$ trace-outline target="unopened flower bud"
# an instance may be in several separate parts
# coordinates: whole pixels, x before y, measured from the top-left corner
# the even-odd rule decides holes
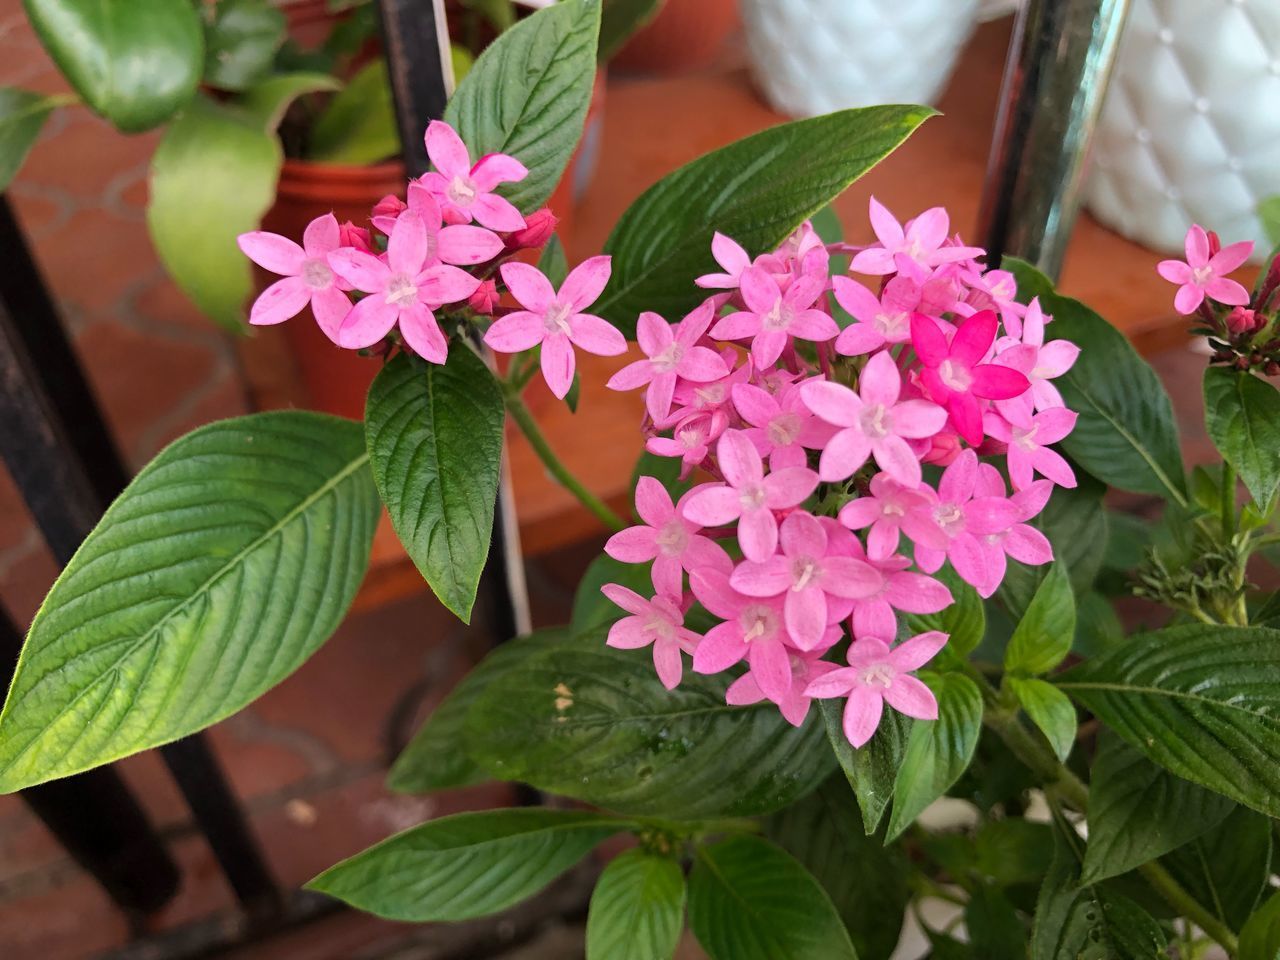
[[[1261,327],[1255,311],[1241,306],[1235,306],[1226,318],[1227,329],[1234,335],[1241,336],[1253,333]]]
[[[512,251],[521,249],[542,247],[551,238],[559,219],[545,206],[525,218],[526,224],[525,228],[512,232],[507,239],[507,250]]]
[[[940,433],[932,438],[930,448],[926,454],[921,458],[922,462],[944,466],[950,465],[957,457],[962,450],[959,435],[950,431]]]
[[[1212,257],[1221,251],[1222,247],[1220,238],[1215,231],[1207,231],[1207,236],[1209,248],[1209,256]]]
[[[473,294],[469,297],[467,302],[469,307],[478,314],[486,316],[492,315],[497,306],[499,299],[496,282],[492,279],[488,279],[481,282]]]
[[[1273,360],[1267,363],[1264,368],[1264,373],[1269,377],[1273,377],[1280,376],[1280,362]]]
[[[407,204],[394,195],[388,194],[376,203],[371,212],[371,220],[376,228],[389,235],[399,215],[407,208]]]
[[[358,226],[351,221],[347,221],[340,225],[340,233],[339,240],[340,246],[354,248],[364,252],[372,252],[372,245],[370,231],[366,228]]]

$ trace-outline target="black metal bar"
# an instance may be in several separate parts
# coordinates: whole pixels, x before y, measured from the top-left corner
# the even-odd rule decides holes
[[[452,70],[443,0],[378,0],[382,33],[406,168],[412,177],[427,172],[428,164],[424,141],[424,132],[429,122],[442,117],[453,85]]]
[[[1026,0],[1018,15],[1005,69],[1000,105],[979,218],[979,233],[994,265],[1005,252],[1027,259],[1056,279],[1078,210],[1086,154],[1113,64],[1128,0]]]
[[[5,198],[0,198],[0,261],[7,265],[0,279],[0,452],[57,561],[64,566],[124,485],[128,475],[20,229]],[[161,753],[230,883],[250,913],[258,915],[278,900],[279,893],[217,761],[200,734],[164,748]]]

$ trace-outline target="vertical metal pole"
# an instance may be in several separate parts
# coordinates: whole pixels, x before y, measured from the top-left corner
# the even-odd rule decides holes
[[[57,561],[64,566],[124,485],[128,475],[7,200],[0,198],[0,298],[0,452]],[[271,911],[280,895],[215,757],[199,734],[163,748],[161,753],[234,890],[249,913],[256,917]]]
[[[1056,280],[1078,209],[1085,157],[1111,72],[1127,7],[1127,0],[1025,0],[1017,18],[1004,75],[994,141],[990,154],[978,227],[993,264],[1006,252],[1024,258]]]

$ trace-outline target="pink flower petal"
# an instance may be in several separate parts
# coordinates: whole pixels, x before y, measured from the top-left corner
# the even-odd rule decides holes
[[[237,239],[238,247],[252,261],[270,272],[285,276],[297,276],[301,271],[306,255],[302,247],[291,239],[264,231],[256,231],[242,234]]]
[[[671,327],[660,315],[651,311],[645,311],[640,313],[637,320],[636,341],[647,356],[651,357],[657,355],[674,343],[675,337]]]
[[[751,264],[750,258],[746,251],[736,242],[718,231],[714,233],[711,248],[714,257],[718,264],[731,276],[736,277]]]
[[[598,299],[608,282],[611,274],[611,257],[604,255],[587,258],[570,272],[558,291],[557,299],[573,306],[575,312],[583,311]]]
[[[1204,300],[1204,289],[1197,285],[1188,283],[1179,288],[1175,296],[1175,310],[1179,313],[1185,315],[1193,314]]]
[[[629,616],[620,619],[611,625],[606,640],[606,645],[619,649],[640,649],[650,645],[652,637],[645,629],[644,617],[638,616]]]
[[[650,612],[650,602],[632,590],[621,585],[609,583],[602,586],[601,591],[609,600],[622,609],[631,614],[639,616],[647,616]]]
[[[514,353],[529,349],[541,342],[546,332],[541,316],[527,311],[518,311],[497,319],[490,327],[484,336],[485,343],[496,351],[503,353]]]
[[[394,328],[399,317],[399,310],[393,305],[386,303],[385,298],[376,295],[365,298],[354,305],[342,322],[338,332],[339,345],[348,349],[363,349],[381,341]]]
[[[859,748],[866,744],[874,734],[880,723],[883,711],[883,699],[881,694],[864,685],[859,685],[850,692],[843,714],[842,728],[845,736],[852,746]]]
[[[857,600],[868,598],[879,593],[884,585],[884,579],[881,573],[869,564],[853,557],[828,556],[822,561],[825,574],[822,585],[827,592],[840,597]]]
[[[699,644],[693,655],[693,670],[701,674],[715,674],[727,669],[740,661],[747,656],[750,645],[743,639],[741,626],[735,622],[723,622],[711,628]]]
[[[470,171],[470,176],[475,185],[484,191],[492,191],[498,184],[522,181],[529,173],[524,164],[513,157],[498,153],[492,153],[481,157]]]
[[[821,455],[819,463],[819,477],[826,482],[834,482],[848,478],[861,468],[871,454],[871,444],[858,428],[849,428],[841,431],[831,438]]]
[[[791,584],[790,562],[784,557],[774,555],[761,562],[744,561],[734,569],[729,582],[734,589],[747,596],[763,598],[771,598],[785,593]]]
[[[972,369],[973,382],[970,389],[974,395],[990,400],[1007,400],[1021,395],[1030,388],[1030,382],[1024,374],[1008,367],[995,364],[981,364]]]
[[[722,357],[714,350],[701,346],[695,346],[688,349],[679,362],[677,369],[680,376],[687,380],[700,383],[710,382],[728,375],[729,371]]]
[[[889,604],[904,612],[920,614],[934,613],[944,609],[954,603],[954,598],[949,588],[941,582],[924,574],[907,571],[901,571],[890,575],[884,594]]]
[[[856,603],[853,613],[852,622],[853,634],[861,642],[869,638],[891,638],[896,634],[897,622],[892,606],[883,599],[870,599]]]
[[[659,640],[654,643],[652,656],[656,672],[660,681],[667,690],[673,690],[678,686],[682,677],[683,667],[681,651],[675,642],[668,640]]]
[[[409,347],[422,358],[433,363],[444,364],[447,356],[447,343],[431,310],[423,303],[415,303],[401,313],[399,320],[399,328]]]
[[[608,389],[624,392],[637,389],[650,383],[654,378],[654,366],[647,358],[630,363],[612,375],[606,384]],[[536,318],[540,329],[542,327],[541,318]],[[489,338],[486,333],[486,343]]]
[[[755,704],[765,699],[764,695],[752,675],[748,672],[733,682],[726,690],[726,703],[730,705],[742,706]]]
[[[784,602],[784,622],[788,633],[796,647],[804,651],[812,650],[820,644],[826,631],[827,623],[827,605],[825,593],[821,588],[810,586],[803,589],[789,592]]]
[[[801,399],[812,412],[823,420],[834,425],[847,428],[853,427],[859,423],[859,416],[863,404],[859,396],[846,386],[826,381],[810,381],[801,386]]]
[[[285,321],[297,315],[311,301],[311,289],[303,278],[290,276],[276,281],[266,288],[253,303],[250,311],[249,322],[254,325],[271,325]]]
[[[1183,284],[1190,281],[1193,273],[1192,269],[1186,262],[1171,259],[1162,261],[1157,266],[1157,272],[1163,279],[1176,284]]]
[[[625,563],[641,563],[654,561],[658,551],[656,535],[652,528],[645,526],[634,526],[618,532],[612,535],[605,545],[604,552],[612,558]]]
[[[336,344],[341,323],[352,308],[352,304],[348,296],[334,285],[326,289],[313,291],[311,295],[311,303],[313,314],[319,326],[329,339]]]
[[[500,269],[501,277],[515,299],[526,309],[539,314],[545,314],[555,301],[555,289],[545,275],[535,267],[519,262],[507,262]]]
[[[763,465],[759,454],[751,442],[741,430],[726,430],[719,440],[717,446],[717,456],[721,470],[725,478],[732,486],[740,488],[749,484],[760,483],[763,478]]]
[[[405,211],[397,220],[388,242],[387,253],[387,263],[392,273],[406,274],[411,277],[417,275],[422,269],[426,260],[429,242],[425,226],[419,216],[412,211]]]
[[[945,336],[935,320],[925,315],[916,313],[912,315],[910,322],[911,340],[913,348],[923,363],[930,367],[937,367],[950,356],[950,351]]]
[[[994,342],[999,326],[998,316],[992,311],[984,310],[964,320],[958,327],[950,348],[951,356],[970,366],[981,363]]]
[[[572,385],[575,367],[575,357],[569,339],[562,334],[557,333],[547,335],[542,342],[541,357],[541,369],[544,379],[554,396],[562,400]]]
[[[880,243],[887,248],[895,249],[901,246],[905,238],[903,228],[889,210],[872,196],[869,201],[869,219],[873,230]]]
[[[859,395],[865,404],[891,406],[897,402],[901,388],[901,377],[894,358],[887,351],[875,354],[867,363],[859,377]]]
[[[896,404],[892,409],[893,431],[899,436],[912,439],[924,439],[936,436],[945,426],[948,415],[945,409],[927,400],[913,399]]]
[[[429,123],[425,136],[425,145],[429,158],[438,171],[446,177],[467,176],[470,172],[470,159],[466,146],[450,124],[437,120]]]
[[[1009,530],[1003,544],[1005,550],[1015,559],[1029,565],[1036,566],[1051,562],[1053,558],[1053,550],[1050,542],[1041,531],[1027,524],[1017,524]]]
[[[694,490],[684,504],[683,511],[685,517],[702,526],[716,526],[730,522],[738,518],[741,512],[741,498],[737,491],[731,487],[720,484],[708,484]]]
[[[1185,239],[1185,251],[1187,262],[1192,268],[1203,266],[1208,262],[1209,252],[1209,244],[1206,231],[1199,224],[1193,224],[1189,229]]]
[[[450,225],[440,229],[437,238],[436,256],[448,264],[471,265],[487,262],[502,253],[503,241],[496,234],[487,229],[471,225]]]
[[[761,322],[758,313],[740,312],[729,314],[719,319],[710,331],[712,337],[719,340],[740,340],[757,335],[761,328]]]
[[[1250,298],[1248,290],[1237,282],[1226,277],[1215,277],[1206,283],[1204,289],[1206,294],[1217,302],[1228,305],[1244,305],[1248,303]]]
[[[601,356],[616,356],[626,352],[627,344],[625,337],[613,326],[601,318],[591,314],[579,313],[569,318],[568,323],[569,330],[568,337],[573,344],[586,352]]]
[[[751,643],[747,652],[747,659],[757,683],[767,698],[775,702],[780,702],[790,693],[792,682],[792,673],[790,659],[782,643],[778,641],[755,640]]]
[[[635,502],[637,513],[645,523],[653,527],[658,527],[675,518],[676,511],[669,492],[658,479],[650,476],[641,476],[637,482],[635,493]]]
[[[387,265],[374,255],[352,248],[340,248],[327,255],[327,262],[334,273],[358,290],[368,293],[377,293],[385,290],[390,277],[390,271]]]
[[[913,489],[921,483],[922,475],[920,464],[910,446],[900,436],[889,435],[871,442],[871,451],[879,467],[900,483]]]
[[[321,258],[339,246],[340,242],[341,229],[335,216],[330,212],[312,220],[304,230],[303,239],[303,247],[308,257]]]
[[[476,222],[489,229],[501,232],[512,232],[526,228],[526,221],[515,206],[505,199],[493,193],[485,193],[477,196],[470,208]]]
[[[856,323],[841,331],[834,344],[836,352],[844,356],[861,356],[878,349],[887,342],[885,338],[880,332],[870,325],[865,323]]]
[[[762,329],[754,337],[751,347],[751,356],[758,369],[767,369],[775,364],[788,344],[788,334],[783,330]]]
[[[1243,265],[1248,259],[1254,249],[1254,241],[1247,240],[1237,242],[1224,247],[1209,260],[1208,264],[1217,276],[1222,276],[1235,270]]]
[[[783,523],[780,532],[780,542],[784,553],[791,557],[806,556],[816,558],[822,557],[827,552],[828,537],[820,521],[810,514],[800,510],[789,515]]]
[[[462,302],[470,297],[478,287],[480,282],[478,278],[457,267],[442,263],[427,267],[413,279],[418,289],[418,299],[434,308],[447,304]]]
[[[898,671],[906,672],[918,669],[930,661],[945,645],[949,639],[947,634],[937,631],[929,631],[910,638],[891,650],[888,657],[889,661]]]
[[[777,547],[778,527],[773,513],[767,507],[743,512],[740,517],[737,531],[739,544],[745,557],[752,561],[762,562],[774,553]]]
[[[765,501],[768,508],[778,510],[796,506],[814,492],[819,482],[819,477],[815,472],[806,468],[786,468],[773,472],[764,479]]]
[[[938,706],[934,694],[921,680],[909,675],[899,675],[883,694],[884,700],[897,711],[907,716],[923,720],[936,720],[938,716]]]

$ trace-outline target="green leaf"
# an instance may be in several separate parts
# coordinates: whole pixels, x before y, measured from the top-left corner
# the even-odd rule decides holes
[[[604,248],[613,257],[611,281],[594,310],[631,335],[639,312],[650,309],[672,319],[685,315],[704,298],[693,278],[717,268],[709,246],[716,230],[733,238],[754,255],[773,249],[791,232],[902,143],[934,111],[928,107],[892,105],[847,110],[775,126],[699,158],[668,175],[640,196],[620,218]]]
[[[945,657],[954,660],[964,660],[981,642],[986,632],[986,617],[983,601],[974,588],[964,582],[948,564],[936,575],[951,591],[955,602],[940,612],[932,614],[908,614],[905,619],[912,634],[937,630],[949,635],[948,641],[942,652]]]
[[[973,954],[986,960],[1025,960],[1027,952],[1026,931],[1013,905],[1001,891],[985,884],[978,884],[974,889],[964,910],[965,924]]]
[[[863,747],[855,749],[844,736],[842,728],[843,702],[824,700],[818,703],[830,745],[838,763],[855,792],[867,836],[875,833],[893,796],[894,784],[914,721],[892,710],[886,710],[879,727],[871,739]]]
[[[569,271],[569,267],[563,244],[558,235],[553,233],[539,256],[537,267],[557,289],[564,281]]]
[[[1204,398],[1206,425],[1210,437],[1222,456],[1237,472],[1257,504],[1266,511],[1280,486],[1280,392],[1271,384],[1247,372],[1235,371],[1225,367],[1207,367],[1204,378]]]
[[[611,861],[602,873],[591,898],[586,931],[586,955],[589,960],[671,960],[682,932],[686,889],[684,876],[678,863],[670,858],[632,849],[621,854]]]
[[[1096,957],[1100,960],[1154,960],[1165,956],[1165,937],[1159,925],[1134,902],[1104,886],[1081,886],[1079,848],[1082,841],[1060,822],[1055,829],[1055,858],[1041,888],[1035,911],[1030,960],[1083,960]]]
[[[169,119],[193,97],[202,74],[204,58],[202,22],[191,0],[24,0],[24,9],[42,44],[83,102],[124,132],[137,132],[154,127]]]
[[[1272,869],[1272,827],[1270,821],[1254,812],[1237,807],[1232,813],[1199,837],[1162,858],[1161,862],[1189,894],[1232,930],[1239,930],[1266,894]]]
[[[478,697],[467,718],[466,743],[474,758],[500,779],[522,781],[551,792],[632,815],[651,815],[674,819],[756,815],[782,808],[815,788],[834,767],[816,717],[797,729],[786,722],[771,703],[736,708],[725,703],[726,678],[686,673],[679,687],[668,692],[656,678],[649,650],[618,650],[605,646],[603,629],[570,644],[543,651],[488,684]]]
[[[363,577],[379,510],[358,425],[335,417],[295,411],[265,413],[218,422],[190,433],[163,450],[122,493],[62,572],[33,622],[0,722],[0,792],[6,793],[85,770],[198,731],[241,709],[301,665],[339,625]]]
[[[147,223],[154,246],[170,275],[205,314],[230,332],[244,333],[244,303],[252,289],[251,264],[235,243],[239,234],[257,229],[262,216],[273,202],[282,159],[281,145],[273,133],[266,133],[258,119],[198,95],[167,129],[152,159]]]
[[[1051,829],[1048,825],[1014,817],[997,820],[988,820],[981,825],[971,841],[976,857],[975,867],[978,872],[1004,887],[1040,881],[1045,875],[1053,855],[1054,843]],[[960,834],[959,842],[969,844],[968,838]]]
[[[844,776],[837,772],[814,793],[770,818],[766,825],[766,835],[798,860],[822,885],[839,913],[861,960],[888,960],[898,943],[903,917],[911,893],[908,881],[909,863],[899,848],[883,846],[881,839],[866,836],[855,798]]]
[[[611,624],[627,614],[601,593],[601,586],[610,583],[616,583],[642,594],[652,594],[652,584],[649,564],[628,564],[614,559],[602,553],[589,565],[580,582],[574,596],[570,625],[571,634],[577,636],[598,627]]]
[[[603,63],[616,54],[635,33],[653,19],[661,8],[663,0],[603,0],[603,6],[598,49],[598,60]]]
[[[314,93],[335,91],[341,88],[341,83],[329,74],[310,72],[294,72],[273,75],[255,84],[244,92],[239,102],[243,109],[260,123],[265,132],[272,134],[276,132],[287,110],[298,97]]]
[[[1074,745],[1077,727],[1076,711],[1067,696],[1051,684],[1041,679],[1009,676],[1006,681],[1030,719],[1043,734],[1060,761],[1065,761]]]
[[[965,771],[973,757],[981,731],[982,697],[978,687],[966,676],[957,673],[941,674],[927,673],[920,675],[937,697],[939,714],[936,721],[918,721],[912,726],[906,749],[894,783],[894,801],[887,836],[890,841],[901,835],[926,807],[949,789]]]
[[[1054,563],[1038,588],[1013,634],[1006,651],[1005,665],[1006,671],[1034,675],[1046,673],[1061,663],[1071,649],[1076,627],[1076,600],[1063,563]]]
[[[1187,492],[1176,424],[1168,396],[1152,368],[1117,329],[1079,301],[1048,291],[1049,281],[1029,264],[1007,257],[1003,265],[1015,273],[1021,293],[1024,286],[1039,291],[1041,307],[1055,319],[1046,329],[1051,339],[1069,339],[1081,347],[1081,354],[1070,371],[1055,380],[1068,407],[1080,414],[1073,432],[1061,442],[1064,450],[1088,472],[1109,485],[1133,492],[1164,495],[1185,507]]]
[[[485,363],[463,343],[454,343],[445,365],[425,363],[401,354],[385,366],[369,389],[365,425],[374,477],[397,534],[413,562],[444,605],[468,624],[481,574],[489,551],[501,465],[504,413],[501,391]]]
[[[444,119],[455,127],[474,159],[494,151],[519,157],[530,172],[521,182],[503,185],[498,191],[524,213],[533,212],[551,196],[581,138],[592,93],[601,16],[600,0],[563,0],[520,21],[486,48],[447,105]]]
[[[1259,205],[1258,212],[1268,239],[1274,245],[1280,248],[1280,195],[1275,195],[1264,199]]]
[[[329,103],[313,125],[308,146],[308,158],[319,162],[363,166],[386,160],[399,154],[401,146],[385,59],[378,58],[363,67]]]
[[[692,477],[681,481],[680,476],[682,465],[681,459],[677,457],[661,457],[646,451],[640,455],[633,470],[630,481],[630,489],[634,492],[641,476],[651,476],[658,480],[671,496],[673,503],[677,503],[683,494],[691,488],[693,483]],[[637,521],[641,519],[635,514]]]
[[[1266,901],[1249,919],[1240,932],[1238,960],[1276,960],[1280,955],[1280,892],[1275,892]],[[1280,221],[1278,221],[1278,232],[1280,232]]]
[[[306,885],[361,910],[387,919],[411,922],[458,921],[497,913],[535,894],[576,863],[602,841],[634,825],[597,813],[530,808],[464,813],[432,820],[392,837],[332,867]]]
[[[1119,875],[1170,852],[1215,826],[1236,807],[1231,801],[1165,771],[1114,735],[1104,730],[1090,775],[1089,840],[1084,859],[1083,882],[1093,883]]]
[[[1079,598],[1077,605],[1077,628],[1073,648],[1075,652],[1084,657],[1099,656],[1124,641],[1124,628],[1109,599],[1097,591],[1090,591]]]
[[[857,960],[857,955],[837,911],[817,880],[789,855],[761,838],[743,835],[698,849],[689,881],[689,922],[692,933],[713,960]]]
[[[51,112],[65,101],[57,97],[32,92],[13,87],[2,87],[0,91],[0,191],[6,190],[24,162]]]
[[[232,91],[242,91],[266,77],[271,70],[274,57],[285,37],[286,21],[284,13],[266,0],[220,0],[207,10],[209,19],[205,28],[206,55],[204,73],[204,83],[216,88]]]
[[[1280,718],[1280,631],[1257,627],[1245,628],[1191,625],[1137,635],[1112,652],[1079,665],[1062,675],[1057,685],[1151,759],[1177,775],[1269,815],[1280,816]]]

